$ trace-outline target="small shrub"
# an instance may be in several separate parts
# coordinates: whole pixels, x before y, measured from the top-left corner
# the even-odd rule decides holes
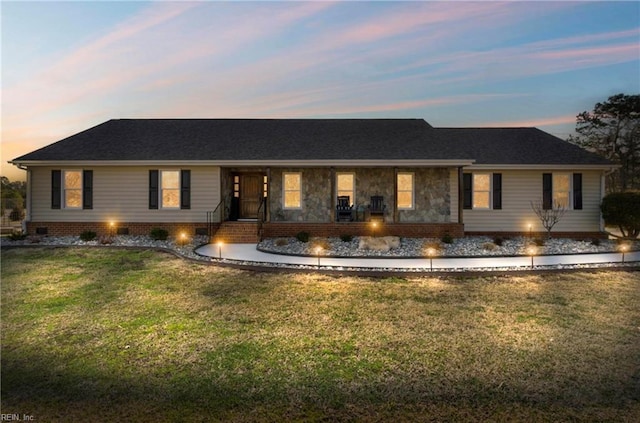
[[[289,244],[289,241],[285,238],[279,238],[275,241],[275,245],[280,247],[281,246],[285,246]]]
[[[302,232],[297,233],[296,238],[301,242],[305,243],[309,241],[310,235],[309,233],[305,231],[300,231]]]
[[[598,238],[594,238],[591,240],[591,244],[594,246],[600,246],[601,244],[601,240]]]
[[[12,241],[20,241],[26,239],[27,235],[26,233],[22,233],[21,231],[14,231],[7,237]]]
[[[13,207],[13,208],[9,215],[9,219],[12,221],[19,221],[23,219],[24,217],[24,210],[16,206],[17,207]]]
[[[454,241],[453,237],[448,233],[446,233],[442,236],[441,240],[443,243],[448,244],[452,244]]]
[[[108,235],[104,235],[99,238],[99,243],[103,245],[105,245],[112,244],[114,241],[113,237]]]
[[[34,236],[29,236],[27,237],[27,241],[33,244],[36,244],[41,242],[42,241],[42,237],[38,235],[32,235]]]
[[[533,242],[537,247],[541,247],[545,245],[545,240],[541,238],[535,238]]]
[[[340,238],[343,242],[351,242],[353,240],[353,236],[349,234],[342,234],[341,233]]]
[[[95,240],[97,236],[96,232],[92,231],[85,231],[80,234],[80,239],[85,242],[91,241]]]
[[[167,240],[168,236],[168,231],[164,229],[160,228],[153,228],[150,233],[150,237],[154,240],[163,240],[161,241]]]
[[[638,238],[640,235],[640,192],[620,192],[618,193],[612,193],[607,195],[603,198],[601,206],[602,216],[607,225],[618,226],[624,238]]]
[[[495,244],[497,246],[502,246],[504,242],[504,239],[502,237],[498,236],[497,236],[493,238],[493,244]]]

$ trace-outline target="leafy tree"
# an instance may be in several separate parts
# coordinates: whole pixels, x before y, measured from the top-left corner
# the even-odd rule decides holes
[[[611,225],[618,226],[624,238],[637,238],[640,234],[640,193],[636,192],[625,192],[623,193],[613,193],[606,195],[603,199],[601,206],[602,215],[607,225]]]
[[[1,208],[0,212],[4,217],[5,209],[8,208],[17,208],[18,213],[22,213],[26,196],[26,182],[20,181],[11,182],[6,176],[0,176]]]
[[[577,116],[576,131],[578,135],[569,137],[568,141],[600,155],[621,166],[621,168],[608,176],[607,186],[609,191],[623,191],[640,188],[640,95],[626,95],[621,93],[610,97],[604,103],[596,103],[592,112],[584,111]]]

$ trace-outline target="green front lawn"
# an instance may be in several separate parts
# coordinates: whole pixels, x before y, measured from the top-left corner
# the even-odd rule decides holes
[[[379,279],[240,271],[186,262],[161,252],[106,249],[25,249],[2,250],[2,413],[32,414],[38,421],[137,421],[141,422],[226,421],[631,421],[640,420],[640,272],[575,273],[520,277]]]

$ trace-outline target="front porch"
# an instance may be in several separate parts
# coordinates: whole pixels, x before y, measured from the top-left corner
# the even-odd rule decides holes
[[[401,168],[380,167],[345,168],[323,167],[293,168],[271,167],[250,167],[244,168],[221,168],[221,189],[222,199],[215,210],[208,215],[210,238],[218,240],[249,239],[247,232],[255,231],[257,241],[267,237],[292,237],[301,232],[308,232],[311,236],[326,237],[345,235],[359,236],[378,235],[392,235],[404,237],[440,237],[446,234],[456,237],[465,235],[457,200],[459,169],[443,167]]]

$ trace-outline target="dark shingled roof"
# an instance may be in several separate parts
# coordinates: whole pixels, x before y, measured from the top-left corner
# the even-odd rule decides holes
[[[606,160],[535,128],[434,128],[422,119],[123,119],[111,120],[18,158],[13,162],[46,161],[142,161],[167,160],[223,160],[228,161],[279,160],[474,160],[479,164],[610,164]]]

